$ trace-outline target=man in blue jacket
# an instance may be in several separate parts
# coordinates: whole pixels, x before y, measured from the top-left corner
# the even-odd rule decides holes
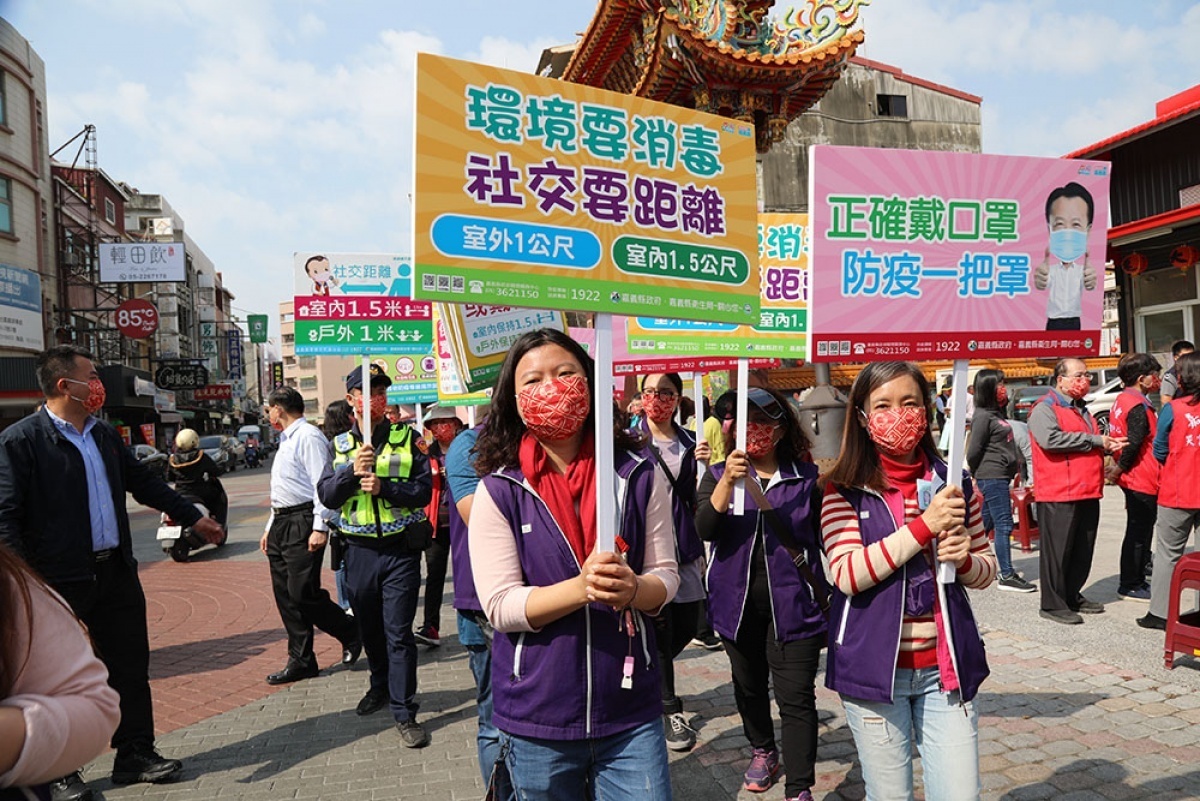
[[[125,502],[127,491],[141,504],[161,510],[216,543],[223,529],[213,518],[202,517],[197,508],[139,463],[113,426],[94,417],[104,404],[105,390],[89,353],[75,346],[57,346],[38,356],[35,374],[46,400],[42,408],[0,433],[0,537],[17,550],[69,604],[88,628],[109,673],[109,684],[119,693],[121,720],[111,742],[116,751],[112,775],[113,783],[162,782],[176,778],[183,768],[179,761],[162,757],[155,749],[153,715],[148,674],[149,650],[145,597],[138,578]],[[77,771],[50,784],[53,801],[77,801],[94,798]]]

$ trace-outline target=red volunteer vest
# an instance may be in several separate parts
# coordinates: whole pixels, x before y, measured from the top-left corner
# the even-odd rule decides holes
[[[1103,449],[1097,448],[1087,451],[1045,451],[1035,437],[1031,437],[1036,485],[1036,499],[1041,502],[1069,502],[1101,498],[1103,493]],[[1069,404],[1053,389],[1037,403],[1051,405],[1061,431],[1094,434],[1099,433],[1094,421],[1086,411]]]
[[[1144,394],[1134,388],[1126,388],[1117,396],[1110,413],[1110,434],[1114,437],[1126,437],[1128,433],[1127,422],[1128,412],[1139,405],[1144,406],[1149,424],[1149,434],[1142,443],[1133,466],[1127,471],[1120,474],[1117,483],[1123,488],[1133,491],[1151,495],[1158,495],[1159,483],[1160,465],[1153,455],[1153,442],[1157,429],[1157,414]],[[1119,458],[1119,452],[1113,456]]]
[[[1174,417],[1168,439],[1169,453],[1160,475],[1159,505],[1171,508],[1195,510],[1200,508],[1200,451],[1200,404],[1191,405],[1192,397],[1172,400],[1170,404]]]

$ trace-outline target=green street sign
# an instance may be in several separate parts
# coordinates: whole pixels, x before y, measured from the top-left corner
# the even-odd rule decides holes
[[[250,341],[253,343],[266,343],[268,338],[268,327],[269,315],[247,315],[250,335]]]

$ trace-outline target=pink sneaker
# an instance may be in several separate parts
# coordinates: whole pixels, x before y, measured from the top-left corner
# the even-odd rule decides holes
[[[751,792],[765,792],[775,783],[780,770],[777,750],[754,748],[751,762],[744,775],[744,788]]]

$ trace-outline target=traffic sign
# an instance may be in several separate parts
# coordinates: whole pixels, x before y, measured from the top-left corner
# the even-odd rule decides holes
[[[196,389],[206,386],[209,382],[209,377],[207,369],[201,365],[185,362],[168,362],[163,364],[155,371],[155,383],[159,388],[170,390]]]
[[[159,323],[159,315],[156,307],[147,300],[136,298],[125,301],[118,306],[114,313],[115,324],[121,334],[132,339],[143,339],[149,337],[157,330]]]

